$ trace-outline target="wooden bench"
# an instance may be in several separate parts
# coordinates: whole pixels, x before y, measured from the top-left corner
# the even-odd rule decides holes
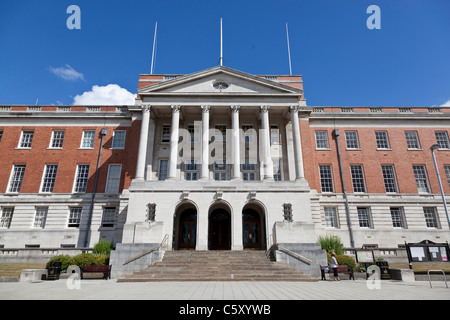
[[[351,279],[355,280],[353,270],[346,265],[338,265],[337,268],[338,274],[349,274],[349,279]],[[326,280],[325,275],[325,269],[328,269],[328,273],[333,273],[333,269],[327,266],[320,266],[321,268],[321,272],[322,280]]]
[[[83,278],[83,274],[88,273],[103,273],[103,277],[106,281],[107,280],[110,278],[111,270],[111,266],[107,265],[88,265],[90,266],[85,266],[82,268],[81,275],[82,280]]]

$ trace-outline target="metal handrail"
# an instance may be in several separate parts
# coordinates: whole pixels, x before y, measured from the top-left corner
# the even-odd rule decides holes
[[[146,255],[163,247],[167,245],[167,243],[169,235],[167,234],[166,234],[160,244],[143,253],[136,256],[126,261],[123,265],[125,265]]]
[[[282,247],[278,245],[278,249],[284,251],[289,254],[294,256],[300,260],[304,261],[306,263],[311,264],[312,262],[313,261],[301,255],[286,248]]]
[[[311,264],[312,262],[313,261],[299,254],[281,246],[278,245],[275,240],[275,237],[272,233],[269,237],[269,248],[266,252],[266,257],[268,257],[269,256],[271,251],[276,248],[276,249],[281,250],[299,259],[308,264]]]
[[[428,273],[427,271],[430,287],[431,288],[432,288],[430,274],[430,272],[441,272],[444,276],[445,283],[447,288],[448,288],[445,272],[442,270],[428,270]]]

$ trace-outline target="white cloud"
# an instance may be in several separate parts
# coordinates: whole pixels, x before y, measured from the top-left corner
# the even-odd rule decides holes
[[[84,92],[83,94],[75,96],[73,105],[134,105],[135,103],[136,94],[134,94],[116,84],[109,84],[105,86],[98,86],[96,85],[92,87],[91,91]]]
[[[49,68],[50,72],[54,74],[58,77],[62,79],[71,81],[82,80],[84,81],[84,75],[81,73],[72,68],[70,65],[66,64],[66,66],[65,67],[61,67],[55,68],[51,67]]]
[[[441,105],[441,106],[446,107],[450,107],[450,100],[448,100],[448,101]]]

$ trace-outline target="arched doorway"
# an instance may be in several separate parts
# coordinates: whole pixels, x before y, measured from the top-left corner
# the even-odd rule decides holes
[[[175,217],[174,240],[175,249],[182,250],[195,250],[197,237],[197,210],[193,204],[188,203],[184,204],[178,208]]]
[[[257,203],[252,203],[246,205],[243,210],[242,214],[243,224],[243,245],[244,249],[262,250],[266,249],[265,235],[264,211]]]
[[[209,250],[231,250],[231,215],[228,209],[225,205],[217,205],[211,208],[209,218]]]

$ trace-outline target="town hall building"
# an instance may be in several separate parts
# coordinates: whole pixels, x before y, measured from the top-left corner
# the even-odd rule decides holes
[[[450,194],[450,109],[445,107],[358,107],[308,106],[304,93],[302,76],[253,75],[226,67],[220,66],[187,75],[140,75],[136,105],[129,106],[0,106],[0,210],[0,245],[3,251],[9,248],[89,248],[103,238],[115,244],[135,244],[142,250],[167,239],[167,250],[267,250],[274,244],[290,245],[307,258],[311,250],[301,249],[316,244],[319,235],[338,235],[347,248],[398,248],[409,242],[431,241],[444,242],[449,240],[449,220],[440,191],[439,179],[445,194]],[[438,172],[434,167],[432,151],[436,157]]]

